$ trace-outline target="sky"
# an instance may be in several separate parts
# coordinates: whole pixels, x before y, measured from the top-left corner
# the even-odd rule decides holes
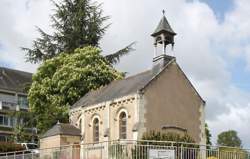
[[[147,0],[98,0],[103,3],[104,14],[111,17],[109,22],[112,23],[101,42],[101,46],[104,54],[112,53],[136,40],[135,51],[123,58],[116,68],[131,75],[143,71],[152,67],[153,48],[153,40],[150,35],[154,30],[162,16],[162,9],[166,11],[165,15],[173,29],[177,34],[175,38],[175,46],[173,51],[167,50],[168,54],[176,57],[178,63],[206,102],[206,119],[213,136],[213,141],[215,144],[218,133],[231,129],[238,131],[239,135],[243,142],[244,147],[250,147],[250,129],[248,128],[250,124],[250,65],[250,5],[249,0],[156,0],[151,1]],[[53,4],[48,0],[0,0],[0,17],[1,21],[0,30],[0,65],[26,71],[34,72],[38,66],[30,63],[25,63],[24,53],[19,48],[32,46],[32,40],[39,36],[34,26],[39,26],[48,33],[52,32],[49,16],[53,11]]]

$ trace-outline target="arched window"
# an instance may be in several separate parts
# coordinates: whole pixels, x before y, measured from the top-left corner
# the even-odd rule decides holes
[[[125,112],[121,112],[119,116],[119,138],[122,139],[126,139],[127,137],[127,132],[126,134],[127,130],[127,117]]]
[[[93,141],[95,142],[99,142],[99,122],[98,118],[95,118],[93,121]]]

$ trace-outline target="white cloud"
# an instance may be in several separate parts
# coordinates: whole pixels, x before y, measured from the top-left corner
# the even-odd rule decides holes
[[[106,12],[112,16],[113,23],[108,33],[104,38],[102,45],[105,50],[110,50],[121,47],[130,41],[136,40],[138,43],[136,47],[137,51],[132,55],[126,58],[118,67],[126,71],[129,70],[133,73],[138,72],[146,68],[150,68],[152,64],[151,60],[153,55],[153,50],[152,39],[150,36],[157,24],[161,16],[161,9],[166,9],[166,15],[173,29],[177,32],[175,50],[168,53],[176,56],[178,62],[204,98],[207,102],[206,110],[207,112],[207,119],[212,130],[215,139],[218,132],[222,130],[235,129],[240,132],[240,136],[247,142],[249,147],[249,137],[243,134],[250,123],[249,120],[245,120],[243,123],[236,127],[229,124],[222,124],[227,120],[226,116],[232,115],[232,110],[243,109],[249,112],[248,105],[249,93],[234,87],[231,79],[232,73],[228,69],[230,62],[225,59],[225,56],[233,60],[233,58],[245,58],[245,48],[242,49],[242,41],[250,37],[249,33],[247,16],[250,12],[250,6],[244,5],[245,1],[235,3],[235,7],[231,12],[227,14],[224,21],[220,22],[216,17],[212,9],[206,4],[198,1],[188,2],[180,0],[176,1],[154,1],[154,2],[138,0],[135,2],[131,0],[122,1],[104,0],[104,8]],[[237,116],[235,116],[235,121],[239,122],[243,119],[239,116],[243,111],[239,111]],[[244,24],[240,27],[242,19]],[[246,46],[250,46],[248,40]],[[216,126],[220,124],[220,129]],[[138,58],[141,61],[138,63]],[[237,55],[234,51],[237,51]]]
[[[228,104],[227,106],[230,110],[229,113],[224,113],[218,116],[216,120],[209,121],[208,124],[211,125],[212,125],[212,129],[213,135],[217,135],[223,131],[233,130],[241,130],[239,131],[238,131],[238,135],[243,139],[243,146],[247,146],[248,148],[250,141],[249,136],[250,130],[248,126],[250,122],[250,118],[249,114],[250,110],[250,106],[249,104],[245,107],[238,106],[236,105],[232,105]],[[216,143],[216,139],[214,137],[213,142]]]
[[[233,74],[229,69],[230,63],[236,59],[245,60],[248,64],[248,70],[250,67],[250,21],[248,20],[250,16],[250,5],[247,0],[235,0],[233,9],[226,13],[224,21],[219,21],[216,17],[214,11],[206,4],[199,1],[171,0],[156,0],[152,1],[138,0],[100,0],[105,3],[103,5],[104,10],[107,15],[111,15],[111,26],[101,42],[104,53],[109,53],[121,48],[133,41],[137,41],[136,50],[129,56],[125,57],[117,67],[121,70],[130,72],[130,74],[136,73],[151,67],[153,54],[153,40],[150,36],[160,19],[162,9],[166,9],[166,15],[173,29],[177,32],[175,50],[168,53],[177,57],[177,61],[197,88],[207,102],[206,108],[208,121],[215,139],[219,131],[230,129],[235,129],[240,132],[240,136],[245,141],[245,145],[250,146],[249,130],[247,128],[250,123],[250,118],[246,115],[250,113],[249,103],[250,93],[242,90],[234,86],[231,79]],[[0,57],[6,61],[10,62],[14,65],[13,67],[24,70],[34,71],[36,66],[30,64],[24,63],[24,54],[19,49],[20,46],[30,46],[32,39],[38,36],[34,26],[37,25],[49,32],[51,31],[49,20],[49,14],[51,14],[52,5],[49,0],[36,0],[18,1],[0,0],[0,18],[4,20],[0,26],[0,41],[4,48],[0,50]]]
[[[26,71],[30,71],[35,72],[37,65],[33,65],[25,62],[24,56],[24,52],[19,48],[24,47],[31,47],[31,40],[38,36],[35,26],[39,26],[47,31],[50,31],[49,22],[49,14],[52,8],[50,1],[39,0],[27,1],[18,1],[0,0],[0,17],[2,20],[0,27],[0,42],[3,47],[0,51],[0,55],[1,59],[9,63],[12,67]],[[29,6],[27,9],[27,5]]]

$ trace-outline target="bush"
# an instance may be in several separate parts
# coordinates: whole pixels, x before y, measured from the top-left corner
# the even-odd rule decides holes
[[[219,159],[217,157],[211,156],[213,157],[209,157],[206,159]]]
[[[17,144],[9,142],[0,142],[0,153],[5,152],[20,151],[24,150],[24,146],[23,148],[20,144]]]
[[[0,126],[0,129],[3,131],[13,131],[13,128],[6,127],[2,126]]]
[[[142,139],[142,140],[146,140],[163,141],[168,141],[181,142],[188,143],[192,143],[196,142],[192,139],[192,137],[186,133],[183,135],[181,135],[177,133],[165,132],[167,133],[153,131],[149,131],[149,132],[144,133]]]
[[[219,158],[222,159],[227,159],[229,155],[230,156],[233,156],[234,158],[241,159],[247,159],[248,157],[248,152],[240,148],[234,147],[220,147],[219,150]]]
[[[148,152],[150,148],[161,149],[166,149],[168,146],[169,148],[174,146],[176,151],[176,157],[177,159],[181,158],[186,159],[186,158],[190,159],[194,159],[196,158],[196,154],[194,153],[193,149],[200,147],[193,144],[183,144],[186,143],[195,143],[191,136],[186,133],[183,135],[181,135],[177,133],[163,132],[150,131],[143,134],[142,140],[148,140],[146,141],[140,141],[136,142],[141,146],[136,146],[132,151],[132,158],[135,159],[139,158],[144,159],[148,159]],[[173,141],[173,145],[171,142],[156,142],[159,141]],[[185,149],[181,150],[181,147],[189,148],[191,149]],[[151,146],[146,146],[149,145]]]

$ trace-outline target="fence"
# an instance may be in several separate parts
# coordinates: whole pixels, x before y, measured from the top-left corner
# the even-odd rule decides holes
[[[41,149],[37,152],[32,152],[24,151],[20,152],[0,153],[0,159],[250,159],[250,151],[246,149],[237,148],[229,147],[219,147],[202,145],[186,143],[168,142],[160,141],[144,141],[122,140],[114,141],[95,143],[76,145],[69,145],[56,148],[45,149]]]

